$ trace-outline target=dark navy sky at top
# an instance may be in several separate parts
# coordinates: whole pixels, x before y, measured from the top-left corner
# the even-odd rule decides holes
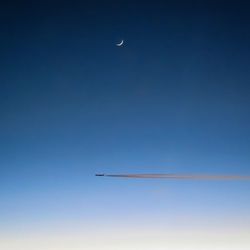
[[[97,171],[122,172],[166,172],[170,169],[179,172],[194,172],[249,173],[250,123],[250,49],[250,27],[249,6],[242,1],[238,1],[233,4],[220,1],[171,1],[174,3],[160,3],[154,0],[150,3],[128,2],[81,1],[83,3],[59,2],[47,3],[43,1],[33,3],[13,3],[1,4],[0,13],[1,22],[0,59],[0,171],[2,185],[21,179],[31,183],[33,179],[40,181],[71,176],[71,180],[84,176],[91,176]],[[123,48],[115,46],[122,38],[125,42]]]

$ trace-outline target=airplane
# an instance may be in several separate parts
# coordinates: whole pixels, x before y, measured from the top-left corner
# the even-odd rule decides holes
[[[105,174],[95,174],[95,176],[105,176]]]

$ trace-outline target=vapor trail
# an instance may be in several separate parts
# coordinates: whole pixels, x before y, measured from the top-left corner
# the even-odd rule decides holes
[[[96,176],[112,177],[123,178],[137,178],[142,179],[146,178],[151,179],[170,179],[197,180],[250,180],[250,176],[236,175],[204,175],[206,174],[201,175],[189,174],[190,175],[178,174],[96,174]]]

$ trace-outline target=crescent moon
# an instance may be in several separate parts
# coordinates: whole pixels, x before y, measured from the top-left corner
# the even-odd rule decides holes
[[[121,40],[121,42],[115,45],[117,46],[118,46],[118,47],[123,45],[124,41],[125,40]]]

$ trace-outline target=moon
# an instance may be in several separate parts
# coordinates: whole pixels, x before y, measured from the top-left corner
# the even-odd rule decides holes
[[[123,45],[124,41],[125,40],[121,40],[121,42],[115,45],[119,47]]]

